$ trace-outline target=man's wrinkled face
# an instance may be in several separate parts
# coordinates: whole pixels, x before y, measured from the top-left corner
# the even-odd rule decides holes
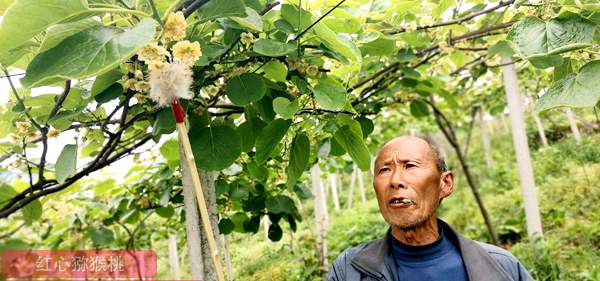
[[[436,155],[427,142],[422,139],[414,137],[401,137],[388,142],[379,153],[375,163],[373,184],[375,189],[381,214],[388,223],[403,229],[410,229],[422,225],[434,215],[440,199],[449,195],[452,190],[452,177],[451,172],[441,172],[437,168]],[[446,179],[450,173],[450,182]]]

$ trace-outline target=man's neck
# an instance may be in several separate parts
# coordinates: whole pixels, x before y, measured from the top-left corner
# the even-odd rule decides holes
[[[421,246],[430,244],[436,241],[439,237],[437,218],[436,216],[433,216],[423,224],[417,227],[409,229],[402,229],[397,226],[392,226],[392,236],[400,242],[406,245],[415,246]]]

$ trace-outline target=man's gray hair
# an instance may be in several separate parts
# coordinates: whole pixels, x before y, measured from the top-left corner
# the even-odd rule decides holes
[[[440,151],[439,147],[437,143],[430,135],[426,134],[419,134],[415,136],[422,139],[429,145],[429,146],[432,151],[433,151],[436,163],[436,166],[439,172],[441,173],[445,172],[449,170],[444,158],[444,157]]]

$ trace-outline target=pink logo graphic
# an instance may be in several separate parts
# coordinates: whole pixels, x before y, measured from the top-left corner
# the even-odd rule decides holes
[[[2,271],[0,277],[5,278],[121,278],[151,278],[155,276],[157,271],[157,257],[155,252],[150,250],[6,250],[0,251],[1,267]]]

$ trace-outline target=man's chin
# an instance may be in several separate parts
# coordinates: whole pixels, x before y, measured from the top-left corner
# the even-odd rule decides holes
[[[409,231],[417,229],[423,226],[427,223],[428,219],[429,218],[412,218],[408,219],[393,219],[387,223],[389,223],[395,227],[403,231]]]

